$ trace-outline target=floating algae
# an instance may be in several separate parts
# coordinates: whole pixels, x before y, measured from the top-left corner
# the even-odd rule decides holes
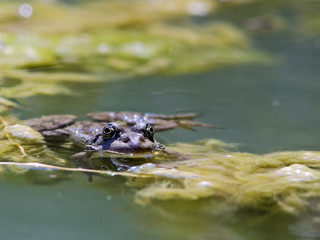
[[[199,17],[208,16],[220,10],[215,1],[175,1],[138,1],[129,5],[113,1],[102,3],[83,3],[75,6],[58,3],[52,4],[35,1],[30,2],[35,12],[27,20],[18,15],[19,4],[1,2],[0,63],[0,84],[7,83],[15,79],[16,85],[6,84],[1,89],[1,94],[6,97],[27,97],[40,94],[72,94],[70,90],[63,84],[67,82],[90,82],[115,80],[127,77],[159,73],[166,74],[185,73],[204,70],[227,65],[257,62],[263,63],[267,59],[265,55],[252,48],[249,38],[244,31],[229,23],[207,19],[201,24],[190,24],[189,17]],[[179,161],[163,159],[134,167],[127,172],[116,172],[68,167],[71,163],[60,159],[49,149],[41,137],[17,120],[4,118],[0,127],[0,156],[3,161],[0,174],[8,176],[20,174],[29,178],[31,174],[38,182],[48,183],[47,178],[35,177],[43,175],[58,180],[69,179],[58,174],[62,172],[78,172],[93,173],[110,177],[117,175],[123,176],[128,186],[137,189],[135,201],[143,206],[154,206],[162,202],[185,201],[194,203],[203,201],[214,202],[212,209],[216,209],[215,202],[224,202],[222,212],[231,209],[251,208],[268,211],[279,210],[290,213],[296,214],[309,208],[308,201],[320,198],[319,173],[320,153],[300,151],[292,152],[279,152],[262,155],[235,152],[228,149],[228,145],[215,139],[204,140],[193,144],[175,144],[168,148],[190,154],[191,160]],[[0,98],[0,111],[5,112],[17,105],[6,98]],[[309,23],[315,23],[313,16],[310,13]],[[238,0],[230,3],[245,2],[256,2]],[[310,28],[310,32],[314,29],[319,29],[316,25]],[[189,7],[196,2],[201,3],[194,7]],[[257,24],[257,20],[250,24]],[[156,5],[161,2],[165,5]]]
[[[209,151],[205,153],[203,150],[204,141],[201,145],[187,144],[176,145],[174,149],[182,151],[186,153],[191,149],[195,157],[189,160],[166,163],[167,175],[163,174],[163,179],[158,178],[137,192],[136,200],[139,204],[148,205],[161,200],[174,200],[178,199],[185,200],[215,199],[222,200],[225,204],[226,210],[233,206],[240,208],[245,207],[271,211],[278,209],[289,213],[296,214],[308,208],[307,201],[310,198],[318,198],[320,191],[319,179],[320,173],[317,169],[310,168],[307,164],[318,165],[320,162],[320,152],[305,152],[301,151],[293,152],[283,152],[261,155],[247,153],[233,152],[225,152]],[[184,177],[179,180],[179,174]],[[198,156],[195,149],[199,149]],[[169,172],[174,168],[174,173]]]
[[[18,106],[19,105],[14,102],[8,99],[1,96],[0,97],[0,113],[4,113],[12,109],[13,108],[17,108]]]
[[[17,123],[19,121],[9,116],[6,118],[0,117],[0,158],[7,161],[20,162],[31,162],[29,161],[44,162],[58,164],[62,164],[66,161],[57,157],[48,149],[46,144],[41,134],[37,131],[26,125],[21,124]]]
[[[40,134],[28,126],[19,123],[19,121],[9,117],[1,118],[0,141],[0,158],[6,161],[1,163],[1,175],[6,177],[18,174],[23,175],[28,179],[40,183],[50,183],[70,179],[70,172],[81,172],[103,176],[124,176],[127,180],[127,186],[138,189],[136,193],[135,200],[138,204],[146,206],[173,201],[195,201],[220,202],[219,207],[221,212],[226,211],[231,207],[236,210],[243,208],[252,208],[267,211],[273,211],[278,210],[293,214],[297,214],[309,208],[309,200],[314,201],[319,198],[320,188],[319,182],[320,178],[320,152],[301,151],[285,152],[278,152],[260,155],[248,153],[234,152],[234,145],[227,144],[215,139],[208,139],[193,143],[177,143],[167,148],[190,155],[190,159],[182,160],[168,159],[159,154],[145,160],[143,164],[131,167],[127,172],[114,172],[110,170],[98,170],[82,168],[72,168],[73,164],[58,157],[49,150]],[[60,176],[53,178],[49,176]]]
[[[0,24],[0,69],[0,82],[4,82],[17,79],[16,85],[3,87],[2,94],[7,97],[27,97],[39,94],[69,94],[73,93],[63,83],[70,82],[84,82],[117,80],[133,76],[149,75],[158,73],[165,74],[185,73],[204,70],[234,64],[239,64],[257,62],[264,63],[269,59],[266,55],[250,47],[250,41],[245,32],[230,24],[222,21],[208,21],[203,24],[192,24],[184,19],[195,16],[203,17],[211,14],[217,10],[217,4],[212,1],[205,0],[193,1],[185,0],[163,1],[144,1],[140,0],[128,4],[115,1],[102,2],[82,3],[75,5],[67,5],[57,2],[53,4],[34,1],[30,3],[34,13],[26,19],[22,19],[18,13],[19,5],[15,3],[10,4],[6,2],[0,3],[0,9],[7,8],[9,12],[4,15]]]
[[[209,139],[191,144],[176,144],[168,148],[176,151],[180,151],[191,156],[189,160],[177,160],[160,158],[150,159],[148,163],[135,166],[124,172],[114,172],[110,170],[98,170],[82,168],[70,168],[55,160],[41,158],[41,163],[37,163],[36,159],[31,157],[26,160],[21,161],[21,154],[15,145],[9,150],[18,154],[9,154],[13,156],[9,160],[17,162],[1,162],[2,167],[9,166],[14,169],[24,168],[21,174],[31,175],[39,182],[42,178],[36,175],[43,175],[42,171],[33,171],[40,170],[60,173],[67,172],[81,172],[103,176],[124,176],[127,180],[127,186],[138,189],[135,196],[136,203],[145,206],[154,206],[172,201],[193,202],[202,201],[213,202],[212,211],[229,211],[232,207],[235,211],[244,208],[250,208],[267,211],[281,211],[292,214],[297,214],[308,209],[308,203],[310,199],[314,200],[319,198],[320,188],[320,172],[317,167],[320,162],[320,152],[308,152],[304,151],[288,152],[279,152],[262,155],[229,151],[227,147],[234,147],[213,139]],[[15,132],[12,136],[20,138],[20,125],[7,126],[5,132]],[[30,148],[25,148],[26,152],[34,154]],[[219,209],[214,208],[219,201]],[[57,180],[64,180],[65,174],[62,178]],[[23,134],[25,138],[29,134]],[[41,151],[47,152],[45,148]],[[25,141],[23,146],[27,146]]]

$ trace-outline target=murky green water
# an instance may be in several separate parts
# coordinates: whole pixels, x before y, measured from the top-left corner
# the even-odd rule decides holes
[[[277,9],[267,4],[262,7],[273,9],[275,13],[285,17],[289,27],[282,31],[270,29],[254,32],[248,31],[253,46],[273,57],[273,61],[268,64],[253,63],[220,68],[197,73],[184,73],[176,75],[156,75],[127,78],[119,81],[92,83],[66,83],[75,95],[44,96],[40,95],[18,100],[23,108],[12,110],[19,119],[26,119],[42,115],[62,113],[71,113],[83,118],[88,112],[101,111],[133,111],[162,113],[197,112],[202,114],[201,121],[223,126],[226,130],[198,129],[194,132],[180,129],[158,134],[157,139],[166,144],[178,142],[191,142],[206,138],[216,138],[229,143],[237,143],[239,152],[266,153],[288,150],[320,150],[319,140],[320,132],[319,127],[320,113],[319,109],[320,95],[319,79],[320,73],[319,64],[320,60],[319,33],[303,34],[298,28],[302,23],[298,17],[311,11],[318,11],[315,1],[306,1],[303,9],[297,9],[294,3],[285,2]],[[0,202],[1,208],[0,227],[2,239],[173,239],[298,239],[311,240],[320,238],[319,217],[310,213],[293,216],[285,213],[267,212],[249,208],[219,212],[219,207],[207,200],[189,201],[182,200],[158,202],[153,208],[140,206],[133,201],[135,189],[127,186],[125,179],[118,177],[94,178],[94,182],[88,182],[86,175],[81,173],[65,174],[66,180],[52,184],[43,184],[30,177],[30,181],[18,176],[5,178],[1,183],[1,193]],[[229,21],[244,29],[246,14],[250,13],[250,18],[256,17],[255,10],[240,6],[237,10],[233,8],[222,10],[211,18]]]

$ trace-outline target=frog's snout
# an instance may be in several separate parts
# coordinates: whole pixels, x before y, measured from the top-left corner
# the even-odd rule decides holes
[[[122,140],[124,143],[128,143],[130,141],[130,137],[128,136],[124,136]]]
[[[146,139],[143,135],[137,134],[130,134],[124,133],[126,134],[122,134],[120,138],[117,140],[119,141],[126,144],[133,145],[138,145],[146,141]]]

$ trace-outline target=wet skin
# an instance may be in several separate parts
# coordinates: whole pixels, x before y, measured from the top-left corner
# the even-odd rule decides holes
[[[143,122],[138,123],[131,127],[125,127],[118,123],[112,122],[102,128],[92,127],[91,128],[92,133],[96,132],[96,134],[88,134],[81,130],[77,130],[79,126],[75,128],[72,126],[68,128],[72,133],[71,137],[75,143],[84,147],[84,151],[71,156],[72,161],[78,166],[83,168],[96,169],[119,171],[124,171],[137,164],[142,164],[150,160],[143,157],[130,158],[135,154],[140,154],[137,156],[143,156],[143,154],[153,153],[156,151],[164,151],[166,154],[164,145],[159,144],[154,138],[154,131],[151,125]],[[101,152],[99,158],[92,158],[93,152]],[[88,174],[90,182],[92,180],[92,176]],[[108,153],[113,155],[107,155]]]
[[[89,113],[88,116],[93,119],[90,121],[81,121],[77,122],[75,115],[57,115],[45,116],[25,121],[26,124],[37,130],[48,140],[53,139],[71,138],[71,140],[85,147],[85,149],[93,151],[108,150],[123,153],[128,153],[145,152],[158,150],[159,145],[153,138],[153,131],[164,131],[179,127],[190,129],[197,126],[222,129],[220,127],[209,124],[201,123],[193,120],[200,115],[192,113],[171,115],[130,112],[98,112],[96,113]],[[113,126],[115,134],[109,140],[104,132],[109,127],[110,121]],[[152,134],[150,136],[150,130],[152,130]]]
[[[65,139],[69,139],[77,145],[81,147],[82,152],[72,155],[71,159],[80,167],[93,168],[98,168],[89,163],[89,159],[94,152],[118,154],[118,157],[113,156],[108,158],[112,163],[113,170],[127,170],[129,165],[139,162],[136,157],[133,162],[128,156],[135,154],[151,154],[160,151],[177,159],[184,159],[189,158],[184,154],[168,150],[154,139],[154,131],[163,131],[179,127],[191,129],[195,126],[214,128],[222,128],[212,125],[198,122],[193,120],[198,114],[185,114],[169,115],[131,112],[100,112],[87,114],[93,120],[76,122],[76,117],[72,115],[57,115],[45,116],[38,118],[26,120],[25,123],[37,130],[44,136],[46,140],[54,140],[59,142]],[[106,158],[103,154],[100,158]]]
[[[71,136],[73,141],[81,145],[85,145],[85,151],[99,151],[124,154],[153,152],[159,150],[163,150],[164,146],[158,143],[154,138],[154,131],[151,125],[147,123],[142,122],[138,123],[131,127],[125,127],[118,123],[113,122],[108,124],[99,131],[98,132],[98,128],[94,129],[97,133],[93,135],[84,133],[81,131],[75,130],[70,127],[70,131],[75,131]]]

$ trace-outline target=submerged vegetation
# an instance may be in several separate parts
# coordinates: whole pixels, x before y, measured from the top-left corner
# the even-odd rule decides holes
[[[319,179],[320,153],[300,151],[271,153],[263,155],[235,152],[229,145],[214,139],[205,140],[191,144],[175,144],[168,148],[191,155],[191,160],[171,161],[153,159],[148,163],[131,168],[128,172],[117,172],[74,168],[71,163],[49,148],[41,135],[12,115],[10,109],[19,107],[12,98],[19,99],[40,94],[54,95],[59,94],[72,94],[71,90],[64,84],[70,82],[85,83],[118,80],[130,77],[157,74],[176,74],[207,70],[223,66],[253,62],[263,64],[268,63],[271,58],[261,51],[252,47],[247,33],[231,23],[210,19],[222,3],[206,0],[193,1],[181,0],[146,1],[138,0],[129,4],[117,1],[99,2],[84,1],[74,6],[59,2],[33,1],[24,14],[20,4],[3,1],[0,4],[0,18],[0,82],[1,86],[0,112],[3,116],[0,120],[0,175],[25,174],[29,178],[31,172],[39,182],[55,182],[61,176],[62,180],[70,179],[71,172],[83,172],[109,176],[118,175],[124,176],[129,187],[136,188],[135,202],[144,205],[176,200],[193,201],[204,199],[210,202],[223,202],[221,212],[231,209],[252,208],[267,211],[279,210],[293,214],[297,214],[310,208],[314,211],[320,211],[318,203],[310,206],[310,202],[319,197],[320,190]],[[278,16],[268,16],[262,19],[251,19],[248,26],[253,30],[265,29],[276,25],[275,29],[285,28],[285,21]],[[250,2],[255,1],[235,1],[230,5]],[[54,178],[49,177],[54,170]],[[32,15],[25,17],[28,11]]]

